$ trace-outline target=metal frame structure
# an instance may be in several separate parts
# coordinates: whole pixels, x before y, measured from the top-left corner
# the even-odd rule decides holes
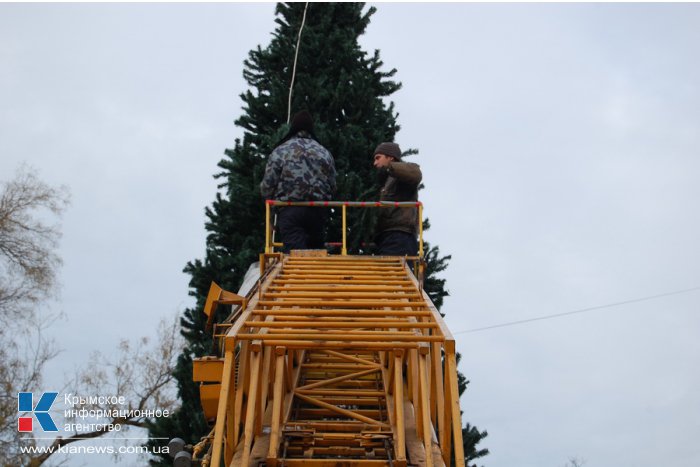
[[[347,256],[347,207],[374,208],[403,208],[418,209],[418,228],[419,246],[418,257],[423,258],[423,224],[422,219],[423,205],[420,201],[410,202],[380,201],[373,202],[353,201],[309,201],[299,202],[270,200],[266,200],[266,226],[265,253],[269,254],[274,252],[274,247],[277,246],[272,240],[271,208],[275,206],[281,207],[290,206],[317,207],[322,207],[329,208],[340,207],[342,215],[342,243],[341,256]]]
[[[409,266],[408,258],[340,255],[329,256],[323,252],[275,253],[269,237],[269,208],[274,202],[268,202],[266,253],[261,256],[262,278],[247,297],[239,297],[212,284],[205,311],[211,320],[218,304],[233,304],[233,311],[225,322],[214,326],[221,356],[194,360],[194,381],[201,381],[200,392],[205,416],[215,422],[211,434],[195,447],[195,458],[204,466],[342,466],[448,466],[453,449],[457,467],[465,466],[463,449],[454,338]],[[413,207],[417,203],[401,203]]]

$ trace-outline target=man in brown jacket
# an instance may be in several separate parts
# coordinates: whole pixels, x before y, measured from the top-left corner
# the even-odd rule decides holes
[[[385,142],[378,145],[374,152],[374,166],[379,170],[380,194],[380,201],[396,201],[400,202],[417,201],[418,197],[418,186],[423,178],[420,168],[417,164],[401,161],[402,154],[398,144],[390,142]],[[402,208],[378,208],[378,215],[375,240],[379,255],[417,256],[418,251],[417,239],[418,221],[416,208]]]

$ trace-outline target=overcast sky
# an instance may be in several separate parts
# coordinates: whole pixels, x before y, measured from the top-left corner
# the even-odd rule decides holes
[[[367,50],[380,49],[387,68],[396,67],[403,87],[394,97],[402,127],[397,143],[421,150],[413,159],[423,167],[426,189],[421,193],[432,227],[426,238],[453,258],[445,276],[451,294],[443,308],[463,356],[460,368],[472,382],[462,399],[465,419],[490,433],[482,445],[492,452],[480,463],[490,467],[561,467],[574,455],[592,467],[700,466],[700,291],[690,292],[552,319],[475,332],[462,331],[700,287],[700,4],[380,4],[361,45]],[[53,307],[66,315],[50,329],[64,350],[45,374],[47,391],[61,385],[65,374],[84,364],[91,349],[113,350],[121,338],[153,334],[157,321],[190,305],[184,264],[204,255],[204,207],[214,201],[216,163],[242,132],[231,123],[241,114],[242,63],[251,48],[268,45],[274,25],[274,4],[68,4],[0,4],[0,179],[8,180],[22,161],[33,165],[47,182],[69,186],[73,200],[63,219],[63,296]],[[75,458],[68,465],[88,462]]]

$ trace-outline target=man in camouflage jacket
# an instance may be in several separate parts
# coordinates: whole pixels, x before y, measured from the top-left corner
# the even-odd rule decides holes
[[[380,194],[380,201],[396,201],[400,202],[417,201],[418,197],[418,186],[422,179],[422,172],[417,164],[401,161],[401,151],[399,145],[395,143],[386,142],[381,144],[374,150],[374,165],[378,170],[381,189]],[[417,208],[396,208],[378,208],[375,242],[378,248],[378,255],[416,256],[418,252],[417,235],[418,225]]]
[[[286,201],[320,201],[331,200],[336,188],[336,173],[334,160],[329,151],[316,141],[313,129],[313,120],[309,112],[303,111],[294,115],[290,130],[269,156],[264,176],[260,186],[262,198]],[[292,206],[282,208],[278,211],[277,226],[283,246],[283,251],[288,252],[292,249],[324,248],[323,231],[328,214],[326,209],[314,207],[298,207]]]

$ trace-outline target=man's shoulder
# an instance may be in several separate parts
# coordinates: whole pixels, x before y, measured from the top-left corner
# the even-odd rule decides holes
[[[391,163],[393,164],[391,165],[396,165],[406,167],[415,168],[420,169],[420,165],[416,163],[412,162],[402,161],[395,161]]]
[[[391,179],[395,179],[402,183],[415,185],[419,184],[422,179],[422,173],[418,164],[407,162],[394,161],[389,164],[388,171]]]
[[[332,159],[332,156],[329,150],[316,140],[312,138],[299,138],[301,144],[304,150],[308,153],[314,153],[318,156],[328,159]]]
[[[306,149],[312,147],[314,148],[319,147],[325,149],[322,145],[312,138],[310,137],[294,136],[277,147],[274,151],[285,151],[296,148],[304,148]]]
[[[298,141],[299,138],[294,137],[290,139],[279,145],[273,150],[273,154],[277,154],[279,155],[286,154],[294,150],[294,148],[300,145]]]
[[[271,157],[282,159],[293,158],[298,157],[298,154],[314,155],[323,159],[332,160],[333,158],[329,150],[311,137],[296,137],[296,136],[283,143],[273,150]]]
[[[421,173],[421,169],[419,164],[411,162],[397,161],[393,161],[390,165],[390,172],[411,173]]]
[[[310,137],[303,137],[298,139],[304,142],[303,143],[316,149],[323,152],[327,152],[329,153],[328,149],[326,148],[320,143],[316,140]]]

